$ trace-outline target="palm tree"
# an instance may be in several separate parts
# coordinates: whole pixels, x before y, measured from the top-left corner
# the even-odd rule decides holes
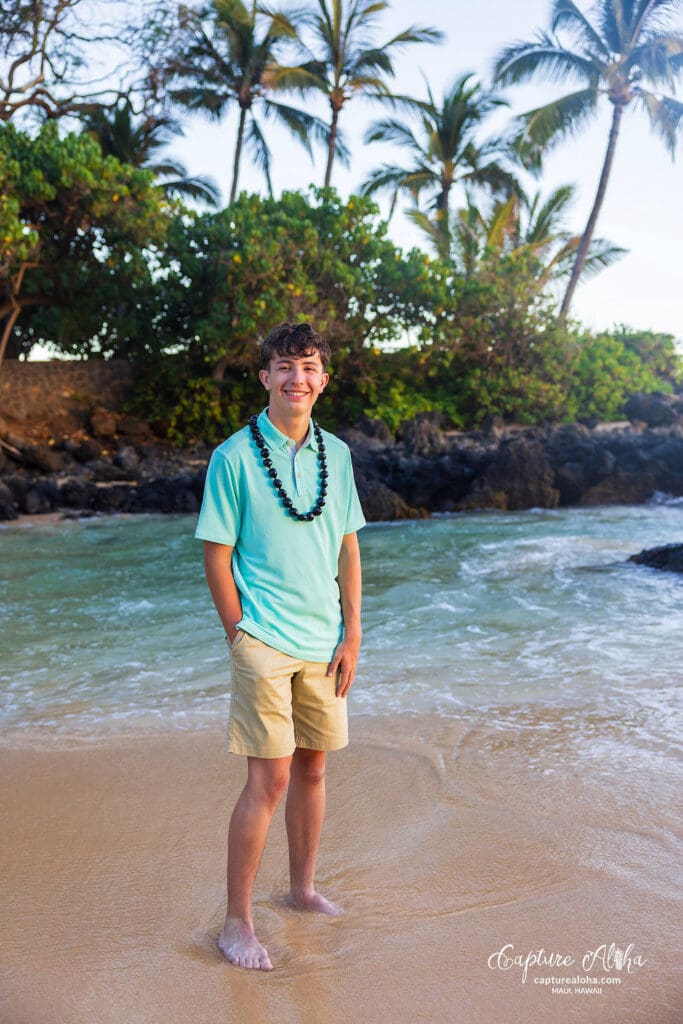
[[[284,41],[298,39],[295,23],[283,14],[259,9],[254,1],[249,7],[241,0],[210,0],[197,12],[181,5],[181,34],[176,53],[166,61],[161,73],[166,82],[178,84],[170,90],[171,100],[189,109],[202,112],[218,121],[229,106],[238,105],[239,117],[229,204],[235,201],[243,146],[246,141],[257,164],[264,173],[269,190],[272,194],[270,171],[271,155],[264,133],[253,111],[257,106],[267,118],[274,117],[287,127],[311,155],[310,135],[327,142],[327,127],[319,118],[273,100],[265,80],[266,69],[274,62]]]
[[[392,197],[391,207],[392,213],[400,193],[408,193],[416,207],[409,215],[431,238],[441,256],[447,259],[450,251],[450,200],[453,187],[458,185],[486,189],[493,194],[509,193],[516,185],[514,175],[505,166],[506,158],[511,156],[510,147],[504,140],[495,138],[479,143],[477,137],[483,121],[496,108],[507,105],[505,101],[484,89],[470,73],[455,80],[438,104],[428,86],[428,101],[413,104],[420,121],[417,133],[405,122],[394,119],[381,120],[370,126],[365,137],[366,142],[393,142],[407,149],[412,159],[408,168],[386,163],[372,173],[360,187],[363,194],[389,190]],[[433,218],[416,208],[425,192],[429,197]]]
[[[552,80],[576,79],[581,87],[522,116],[522,141],[531,151],[544,149],[580,128],[595,112],[601,97],[606,96],[612,105],[611,127],[595,200],[575,255],[573,267],[561,307],[561,316],[566,317],[587,256],[598,217],[604,200],[624,111],[631,104],[646,111],[654,131],[660,135],[673,158],[677,134],[683,118],[683,104],[658,92],[661,85],[674,90],[676,78],[683,68],[683,33],[671,29],[671,19],[680,6],[680,0],[595,0],[589,19],[572,0],[552,0],[550,33],[539,33],[535,40],[510,44],[495,60],[495,81],[502,86],[526,81],[540,75]],[[568,46],[562,45],[557,32],[566,32],[571,40]]]
[[[158,158],[157,151],[168,144],[172,136],[181,136],[183,132],[178,122],[167,115],[154,116],[146,115],[136,125],[130,103],[126,101],[113,108],[98,106],[83,118],[84,129],[98,141],[104,155],[111,155],[124,163],[148,169],[163,180],[159,182],[159,187],[166,195],[199,199],[211,206],[217,206],[220,196],[217,186],[206,176],[189,177],[183,163],[166,158]]]
[[[553,281],[566,279],[571,273],[581,236],[573,235],[564,229],[567,210],[574,197],[575,189],[574,185],[564,185],[556,189],[544,200],[538,190],[532,197],[520,189],[494,205],[488,214],[479,209],[468,196],[467,206],[458,211],[453,228],[453,248],[456,261],[467,276],[471,275],[482,261],[504,255],[516,255],[526,253],[536,258],[540,265],[537,281],[540,290]],[[611,265],[627,251],[604,239],[598,238],[591,241],[582,272],[582,277],[590,277]]]
[[[374,32],[378,16],[391,5],[385,0],[315,0],[313,10],[301,12],[301,22],[309,27],[313,36],[312,47],[301,47],[308,60],[297,66],[274,65],[268,72],[268,81],[276,87],[299,90],[303,94],[315,90],[327,97],[331,111],[328,133],[328,151],[324,187],[329,187],[335,155],[346,158],[347,152],[341,136],[338,122],[343,106],[357,95],[364,95],[376,100],[394,102],[401,99],[392,94],[386,79],[394,77],[393,52],[406,45],[426,42],[435,43],[443,40],[443,33],[432,27],[411,26],[380,45],[375,45]]]

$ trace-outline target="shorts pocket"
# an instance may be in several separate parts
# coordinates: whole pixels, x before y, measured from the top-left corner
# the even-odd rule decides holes
[[[244,638],[246,634],[243,630],[238,630],[235,638],[233,642],[230,646],[230,652],[234,651]]]

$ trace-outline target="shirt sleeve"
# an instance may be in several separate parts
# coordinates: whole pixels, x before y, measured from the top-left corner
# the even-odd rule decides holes
[[[234,547],[240,532],[241,518],[237,483],[233,466],[223,452],[217,449],[212,454],[207,471],[201,508],[194,536],[199,539]]]
[[[357,531],[364,526],[366,522],[358,495],[354,478],[352,461],[350,452],[347,448],[347,490],[348,498],[345,527],[343,533],[346,535]]]

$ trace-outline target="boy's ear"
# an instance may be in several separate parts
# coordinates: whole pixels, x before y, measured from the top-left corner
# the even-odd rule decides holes
[[[261,369],[258,374],[259,380],[266,390],[269,390],[270,384],[269,378],[270,376],[269,371],[265,369]]]

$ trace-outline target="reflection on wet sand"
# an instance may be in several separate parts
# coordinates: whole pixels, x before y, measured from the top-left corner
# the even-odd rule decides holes
[[[225,754],[220,730],[113,738],[62,750],[7,749],[0,754],[4,779],[2,877],[3,928],[0,947],[4,1019],[19,1024],[40,1019],[48,1024],[119,1024],[123,1021],[282,1022],[432,1022],[674,1024],[680,1004],[675,979],[681,900],[675,884],[681,849],[675,818],[676,780],[662,772],[658,751],[639,717],[621,722],[597,707],[497,708],[457,720],[419,714],[354,719],[352,746],[328,759],[329,812],[319,863],[319,889],[345,906],[345,916],[334,919],[292,910],[282,900],[287,888],[287,858],[282,808],[277,813],[257,883],[256,925],[276,967],[265,977],[228,966],[216,945],[224,910],[224,836],[227,817],[241,784],[243,763]],[[509,945],[520,956],[540,949],[572,959],[578,976],[584,952],[612,943],[645,958],[643,966],[599,969],[620,984],[603,983],[601,992],[554,993],[543,981],[561,969],[532,966],[523,982],[520,968],[489,966],[491,956]]]

